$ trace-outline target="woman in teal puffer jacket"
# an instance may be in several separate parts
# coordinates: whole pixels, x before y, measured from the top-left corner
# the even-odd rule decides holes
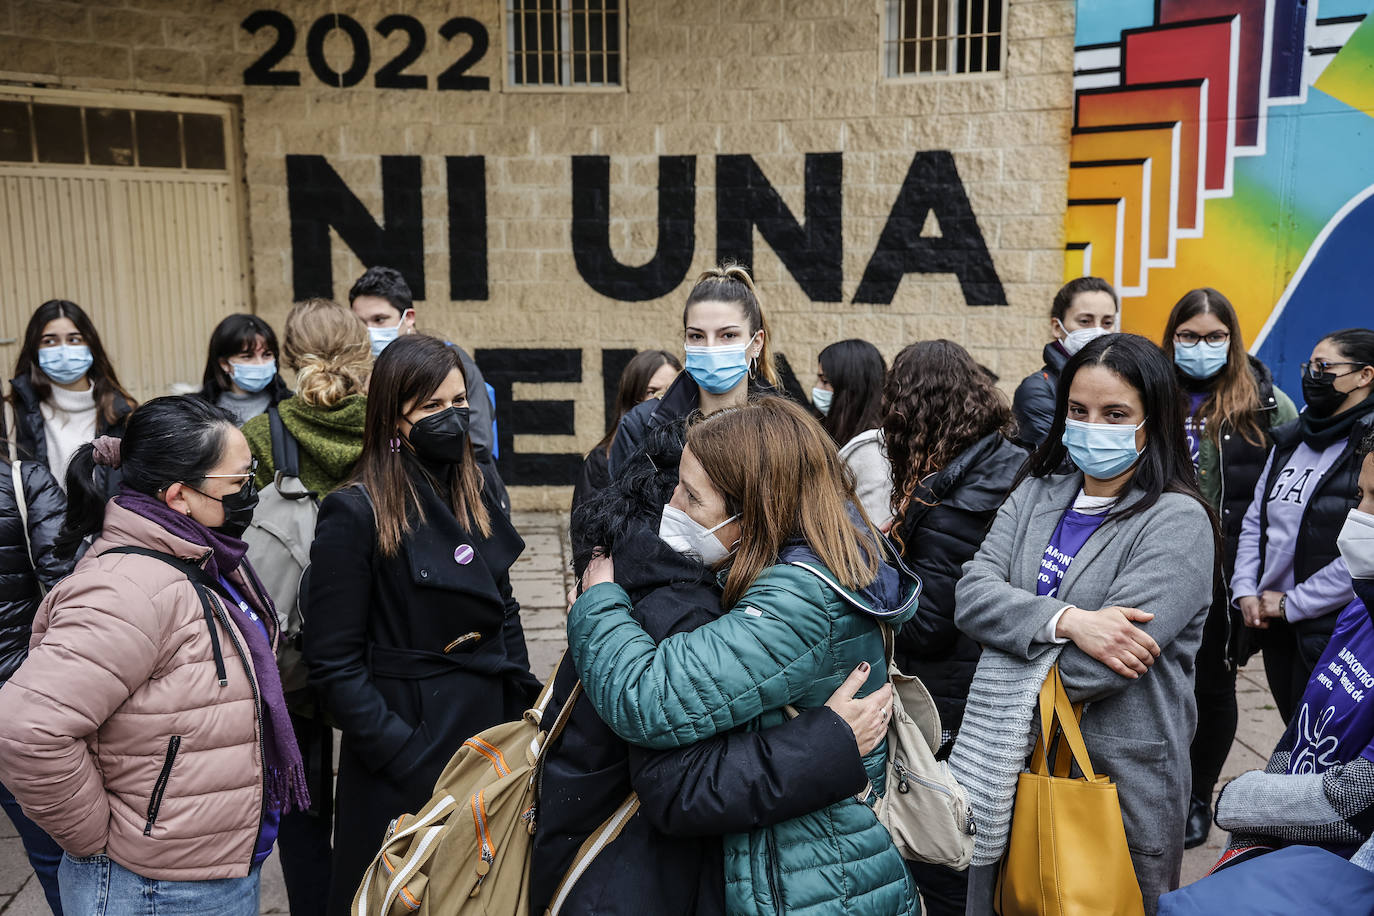
[[[659,534],[670,545],[718,568],[729,613],[691,632],[677,634],[657,644],[634,622],[628,595],[614,583],[612,559],[595,559],[584,574],[585,591],[572,608],[568,622],[569,646],[586,693],[605,722],[627,742],[657,749],[678,748],[739,727],[761,729],[784,722],[787,706],[803,709],[821,705],[856,666],[867,662],[871,672],[865,694],[886,683],[881,620],[897,627],[915,612],[920,584],[888,550],[857,506],[852,485],[828,436],[803,409],[782,399],[764,399],[745,407],[721,411],[691,427],[681,461],[679,485],[665,511]],[[733,914],[918,913],[920,907],[904,862],[869,805],[884,791],[885,742],[863,759],[872,785],[865,799],[852,798],[792,820],[725,838],[726,905]]]

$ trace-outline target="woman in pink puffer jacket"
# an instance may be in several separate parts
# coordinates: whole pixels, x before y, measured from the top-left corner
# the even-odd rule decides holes
[[[245,559],[242,535],[257,501],[250,450],[230,415],[193,397],[150,400],[131,415],[123,443],[105,437],[79,450],[68,471],[69,511],[62,538],[70,551],[88,534],[99,534],[76,570],[46,597],[35,620],[28,658],[0,691],[0,774],[28,815],[65,849],[59,879],[63,909],[68,913],[257,916],[259,865],[270,854],[282,810],[308,805],[301,764],[274,663],[275,612]],[[124,486],[107,504],[93,481],[95,465],[122,468]]]

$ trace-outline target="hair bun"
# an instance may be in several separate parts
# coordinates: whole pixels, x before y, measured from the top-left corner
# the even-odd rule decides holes
[[[120,439],[112,436],[102,436],[95,439],[92,444],[93,450],[93,457],[95,464],[115,469],[120,468],[122,461],[122,443]]]

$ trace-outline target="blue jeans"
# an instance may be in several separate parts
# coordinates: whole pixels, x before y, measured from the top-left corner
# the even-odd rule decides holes
[[[66,912],[86,916],[259,916],[260,865],[254,865],[247,877],[196,881],[168,881],[142,877],[119,865],[103,854],[77,858],[64,853],[59,869],[62,904]]]
[[[40,883],[54,916],[63,916],[58,887],[58,867],[64,852],[56,842],[39,827],[24,815],[19,804],[7,788],[0,783],[0,805],[13,823],[20,837],[32,867]]]

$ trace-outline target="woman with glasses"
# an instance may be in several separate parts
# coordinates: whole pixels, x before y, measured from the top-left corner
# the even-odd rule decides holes
[[[1213,288],[1188,291],[1175,305],[1166,324],[1162,347],[1175,366],[1175,375],[1188,401],[1184,432],[1203,495],[1219,518],[1223,542],[1221,570],[1197,659],[1195,690],[1199,723],[1192,745],[1192,795],[1184,847],[1201,846],[1210,831],[1212,795],[1237,729],[1236,666],[1248,656],[1239,638],[1244,631],[1238,613],[1233,613],[1224,587],[1234,570],[1241,525],[1273,440],[1270,431],[1298,416],[1291,399],[1274,385],[1272,374],[1262,362],[1247,354],[1236,313],[1229,299]]]
[[[1273,431],[1274,443],[1244,520],[1231,581],[1232,599],[1240,609],[1246,626],[1263,632],[1262,644],[1267,679],[1285,724],[1291,718],[1309,678],[1332,633],[1338,612],[1353,599],[1350,573],[1337,548],[1337,537],[1350,509],[1355,506],[1359,462],[1355,447],[1374,426],[1374,329],[1354,328],[1329,334],[1318,343],[1303,368],[1302,386],[1306,408],[1299,418]]]
[[[38,609],[29,656],[0,690],[0,772],[23,809],[66,851],[57,871],[63,911],[98,916],[138,913],[257,916],[260,865],[272,852],[282,812],[307,808],[310,801],[273,654],[277,626],[273,606],[244,556],[248,546],[240,539],[258,502],[251,451],[231,414],[194,396],[156,398],[131,413],[123,441],[106,436],[78,448],[67,472],[68,511],[56,552],[69,557],[89,534],[97,538],[71,575],[56,584]],[[122,489],[108,502],[93,473],[97,467],[122,469]]]

